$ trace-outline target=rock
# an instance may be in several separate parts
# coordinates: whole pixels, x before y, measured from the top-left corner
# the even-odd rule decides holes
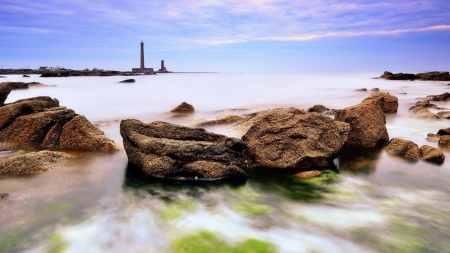
[[[9,195],[8,193],[0,193],[0,201],[7,198]]]
[[[23,75],[23,77],[31,77],[28,75]]]
[[[450,111],[440,111],[442,112],[439,112],[435,115],[439,118],[446,119],[450,119]]]
[[[244,143],[238,139],[208,132],[200,128],[191,128],[163,122],[154,122],[149,124],[145,124],[137,120],[130,119],[121,121],[120,128],[120,132],[123,139],[124,147],[127,154],[129,163],[142,170],[145,174],[153,176],[186,178],[215,179],[238,176],[239,177],[246,176],[246,172],[249,168],[251,164],[250,160],[244,153],[246,147]]]
[[[434,81],[450,81],[450,76],[449,72],[443,72],[433,71],[435,72],[419,73],[416,75],[419,76],[421,80]]]
[[[4,76],[0,76],[0,78],[7,78]]]
[[[363,102],[357,105],[345,108],[337,111],[334,120],[337,121],[341,121],[350,124],[350,131],[348,134],[348,140],[346,144],[347,147],[357,147],[372,148],[384,145],[389,141],[389,136],[386,127],[386,119],[382,109],[383,104],[381,99],[375,99]]]
[[[213,120],[207,120],[201,121],[196,124],[198,126],[214,125],[221,124],[225,124],[236,123],[243,120],[245,118],[235,115],[228,115],[230,116],[219,117]]]
[[[386,71],[383,73],[384,74],[379,77],[381,78],[386,78],[393,75],[393,73]]]
[[[0,83],[0,85],[5,85],[10,86],[8,87],[12,90],[23,89],[28,89],[29,87],[27,83],[21,82],[4,82]]]
[[[316,177],[322,175],[322,172],[317,170],[312,170],[310,171],[306,171],[297,173],[293,175],[293,177],[303,179],[308,179]]]
[[[420,160],[422,156],[419,148],[417,144],[411,141],[402,139],[400,138],[393,138],[388,144],[385,149],[389,154],[400,156],[411,160]]]
[[[334,122],[331,118],[317,113],[307,113],[301,110],[291,108],[262,111],[255,116],[252,125],[248,131],[242,138],[248,148],[248,154],[257,166],[280,169],[289,168],[302,169],[328,166],[333,159],[337,157],[338,153],[344,144],[349,130],[348,124],[339,122],[339,123]]]
[[[433,162],[441,163],[445,160],[445,156],[443,153],[443,152],[436,148],[428,145],[423,145],[420,149],[422,155],[422,159],[426,161]]]
[[[416,107],[412,107],[409,112],[412,117],[423,119],[436,120],[437,118],[437,116],[426,108],[424,107],[418,106],[414,106]]]
[[[445,92],[445,93],[438,95],[431,95],[427,96],[428,99],[432,101],[449,101],[450,99],[450,94],[449,92]]]
[[[443,148],[450,149],[450,135],[443,135],[439,140],[438,145]]]
[[[436,109],[440,109],[440,107],[439,107],[435,104],[430,103],[429,99],[424,101],[420,101],[416,102],[414,106],[409,109],[410,110],[414,109],[416,107],[422,107]]]
[[[54,168],[60,163],[73,157],[67,154],[61,152],[49,151],[41,151],[37,152],[34,152],[23,155],[13,156],[14,157],[4,158],[0,159],[0,175],[12,175],[16,176],[29,175],[37,174]]]
[[[385,72],[380,78],[384,78],[388,80],[415,80],[421,78],[413,74],[405,73],[399,73],[393,74],[389,72]]]
[[[376,92],[380,91],[380,89],[378,88],[374,88],[372,89],[371,90],[371,91]]]
[[[46,72],[40,75],[42,76],[39,77],[57,77],[58,75],[59,74],[48,72]]]
[[[446,128],[444,129],[440,129],[437,134],[438,135],[443,135],[441,136],[446,135],[450,135],[450,128]]]
[[[314,105],[314,106],[308,109],[308,113],[309,112],[324,113],[325,111],[329,110],[329,109],[322,105]]]
[[[377,92],[364,99],[363,102],[373,100],[381,100],[383,112],[388,113],[396,113],[398,108],[398,99],[397,97],[384,92]]]
[[[123,80],[118,83],[134,83],[135,81],[135,79],[125,79],[127,80]]]
[[[8,85],[0,84],[0,106],[3,106],[8,96],[11,91],[10,87]]]
[[[362,89],[357,89],[354,91],[361,91],[366,92],[367,90],[367,88],[360,88]]]
[[[179,113],[183,114],[190,113],[194,113],[194,107],[192,105],[185,102],[182,102],[180,105],[170,111],[170,112],[175,113]]]
[[[431,141],[438,142],[441,137],[442,136],[438,134],[428,133],[427,135],[427,139]]]

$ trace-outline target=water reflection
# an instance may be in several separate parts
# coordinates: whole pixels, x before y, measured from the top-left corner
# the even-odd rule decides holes
[[[339,169],[349,171],[355,174],[366,174],[366,175],[375,173],[376,168],[382,151],[381,149],[357,148],[345,148],[341,150],[338,160],[339,162]]]

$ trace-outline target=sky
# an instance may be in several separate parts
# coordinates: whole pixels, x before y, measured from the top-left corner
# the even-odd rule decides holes
[[[0,0],[0,64],[4,68],[37,68],[41,66],[59,66],[73,69],[96,68],[120,70],[130,70],[134,67],[139,67],[140,41],[144,40],[146,67],[159,68],[160,60],[164,59],[168,70],[179,71],[256,72],[293,73],[318,72],[381,72],[387,70],[395,72],[450,71],[450,0],[235,0],[137,0],[129,1],[107,0]]]

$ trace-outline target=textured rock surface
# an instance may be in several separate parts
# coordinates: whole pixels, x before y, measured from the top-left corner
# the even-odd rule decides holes
[[[137,120],[130,119],[128,120],[123,120],[120,125],[120,132],[123,138],[124,147],[127,154],[129,163],[134,165],[148,175],[154,176],[175,177],[209,179],[238,176],[245,176],[247,171],[251,164],[250,160],[244,153],[245,149],[245,145],[241,140],[207,132],[203,129],[199,128],[191,128],[163,122],[153,122],[149,124],[145,124]]]
[[[437,134],[440,135],[450,135],[450,128],[443,128],[445,129],[440,129]]]
[[[436,116],[439,118],[446,119],[450,119],[450,111],[442,111],[437,113],[436,112]]]
[[[10,86],[8,87],[12,90],[21,89],[28,89],[29,87],[28,83],[20,82],[4,82],[0,83],[0,85],[5,85]]]
[[[245,118],[235,115],[228,115],[230,116],[219,117],[213,120],[204,120],[196,123],[197,126],[216,125],[217,124],[227,124],[236,123],[241,121]]]
[[[322,105],[314,105],[314,106],[308,109],[308,113],[309,112],[324,113],[325,111],[330,110],[328,108]]]
[[[422,156],[419,148],[417,144],[411,141],[402,139],[400,138],[393,138],[388,144],[385,149],[389,154],[400,156],[408,159],[415,160],[420,160]]]
[[[450,93],[448,92],[443,93],[438,95],[431,95],[427,96],[427,100],[428,99],[432,101],[449,101],[450,99]]]
[[[423,145],[420,149],[422,155],[422,159],[427,161],[434,162],[442,162],[445,160],[445,156],[442,151],[441,151],[437,148],[427,145]]]
[[[441,137],[442,136],[438,134],[428,133],[427,135],[427,139],[431,141],[438,142]]]
[[[416,118],[432,120],[436,120],[437,118],[436,114],[433,113],[425,107],[419,106],[415,106],[411,108],[409,112],[412,117]]]
[[[298,178],[303,179],[308,179],[316,177],[322,175],[322,172],[317,170],[312,170],[310,171],[306,171],[297,173],[292,176]]]
[[[448,149],[450,149],[450,135],[443,135],[439,140],[438,145],[443,148]]]
[[[386,121],[385,116],[382,110],[382,104],[381,100],[370,100],[360,104],[337,111],[334,120],[344,122],[350,124],[350,131],[348,134],[348,140],[345,146],[352,147],[360,147],[371,148],[383,145],[389,141],[389,136],[385,125]]]
[[[4,106],[3,105],[6,100],[8,96],[11,91],[10,87],[7,85],[0,84],[0,106]]]
[[[185,102],[182,102],[180,105],[170,111],[173,113],[183,113],[181,114],[189,113],[193,113],[195,111],[193,106],[192,105]]]
[[[16,176],[37,174],[54,168],[59,163],[66,160],[73,158],[73,157],[67,154],[61,152],[49,151],[41,151],[37,152],[33,152],[28,154],[15,156],[7,158],[0,159],[0,175],[14,175]]]
[[[259,113],[253,118],[253,124],[242,139],[247,145],[249,155],[257,166],[273,168],[307,168],[328,166],[331,160],[337,157],[339,151],[345,143],[349,127],[346,123],[336,123],[329,117],[316,113],[305,113],[304,111],[292,108],[270,110]]]
[[[371,95],[362,101],[364,102],[372,100],[380,100],[382,105],[382,108],[383,112],[388,113],[396,113],[398,108],[398,99],[397,97],[384,92],[378,92]]]
[[[435,72],[420,73],[416,74],[423,80],[432,81],[450,81],[450,76],[449,72],[443,72],[433,71]]]

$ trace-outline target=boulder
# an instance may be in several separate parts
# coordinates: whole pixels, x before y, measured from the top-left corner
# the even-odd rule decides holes
[[[303,179],[308,179],[316,177],[322,175],[322,172],[317,170],[313,170],[309,171],[299,172],[293,175],[293,177]]]
[[[118,83],[134,83],[135,81],[135,79],[125,79],[127,80],[123,80]]]
[[[324,113],[325,111],[330,110],[328,108],[322,105],[314,105],[314,106],[308,109],[308,113],[309,112]]]
[[[398,99],[397,97],[384,92],[377,92],[364,99],[363,102],[373,100],[380,100],[382,104],[382,106],[383,112],[388,113],[396,113],[398,108]]]
[[[450,128],[446,128],[444,129],[440,129],[437,134],[438,135],[450,135]]]
[[[4,106],[3,105],[6,100],[8,96],[11,91],[10,87],[8,85],[0,84],[0,106]]]
[[[67,154],[61,152],[49,151],[40,151],[38,152],[33,152],[23,155],[19,155],[7,158],[0,159],[0,175],[11,175],[15,176],[30,175],[36,174],[52,169],[60,163],[67,160],[74,158]]]
[[[346,144],[347,147],[357,147],[372,148],[384,145],[389,141],[389,136],[386,127],[386,120],[385,115],[382,109],[383,107],[382,99],[375,99],[363,102],[357,105],[345,108],[336,112],[334,120],[344,122],[350,124],[350,131],[348,134],[348,140]]]
[[[438,144],[440,148],[441,147],[446,149],[450,149],[450,135],[443,135],[439,140]]]
[[[385,149],[389,154],[400,156],[411,160],[420,160],[422,156],[419,148],[417,144],[411,141],[402,139],[400,138],[393,138],[392,141],[391,139]]]
[[[350,129],[348,124],[340,122],[335,122],[329,117],[316,113],[309,113],[293,108],[286,108],[263,111],[257,114],[253,119],[253,123],[248,131],[242,138],[248,148],[247,153],[252,159],[256,166],[280,169],[302,169],[328,166],[332,160],[336,158],[340,150],[346,141],[348,132]]]
[[[217,179],[236,176],[240,177],[245,176],[251,164],[250,160],[244,153],[246,147],[244,143],[238,139],[208,132],[200,128],[191,128],[159,121],[146,124],[137,120],[129,119],[121,121],[120,128],[120,132],[122,137],[125,150],[127,154],[129,163],[141,170],[146,174],[151,176],[202,179]]]
[[[205,120],[201,121],[196,124],[198,126],[214,125],[221,124],[227,124],[236,123],[243,120],[245,118],[235,115],[228,115],[230,116],[219,117],[213,120]]]
[[[170,111],[170,112],[175,113],[179,113],[183,114],[190,113],[194,113],[194,107],[192,105],[185,102],[182,102],[181,104]]]
[[[426,161],[433,162],[441,163],[445,160],[445,156],[442,151],[437,148],[427,145],[423,145],[420,149],[422,155],[422,159]]]

